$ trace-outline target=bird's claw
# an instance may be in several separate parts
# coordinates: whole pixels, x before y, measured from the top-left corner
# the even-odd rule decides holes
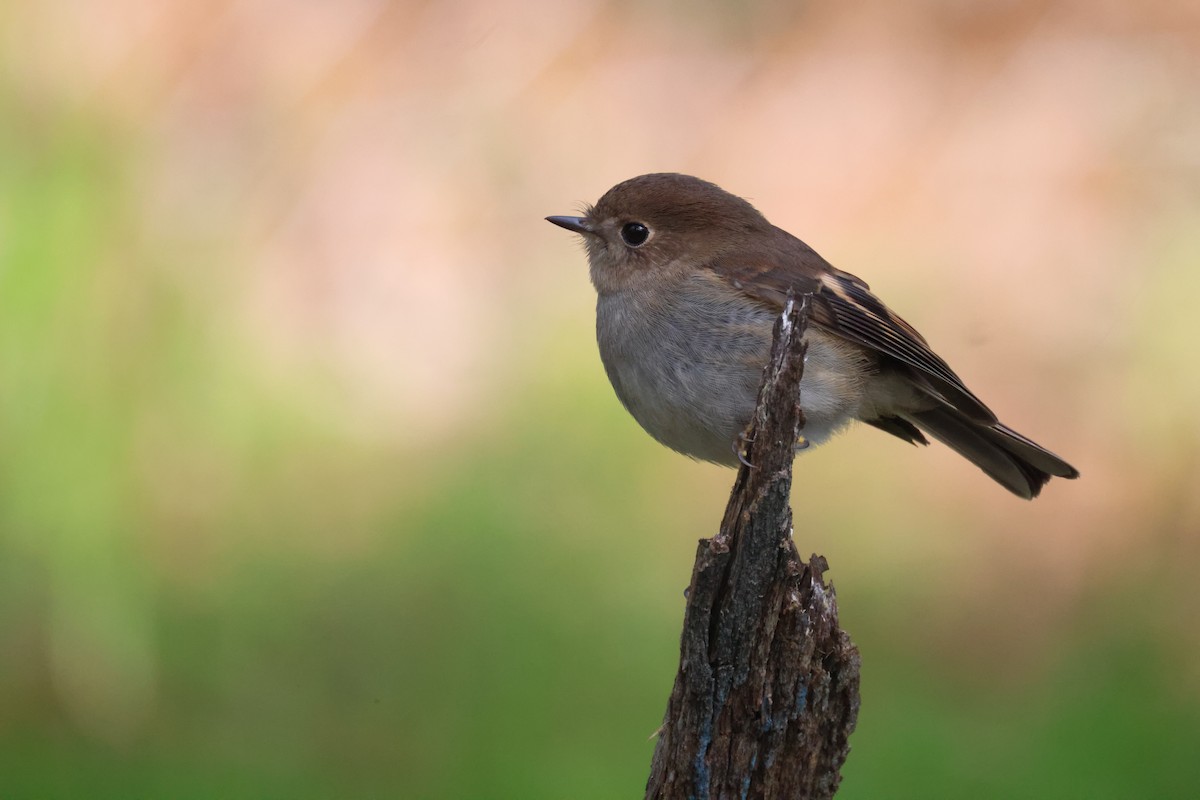
[[[756,467],[747,459],[743,450],[743,444],[755,441],[744,432],[739,434],[737,438],[732,444],[732,449],[739,463],[750,469],[756,469]]]

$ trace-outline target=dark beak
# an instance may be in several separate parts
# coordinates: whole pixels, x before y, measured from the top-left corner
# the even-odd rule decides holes
[[[582,234],[589,234],[594,233],[594,229],[588,219],[584,217],[562,216],[550,216],[545,219],[554,224],[571,231]]]

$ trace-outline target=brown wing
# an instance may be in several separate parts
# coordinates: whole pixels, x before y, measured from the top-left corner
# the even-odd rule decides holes
[[[910,367],[913,380],[930,394],[957,409],[973,420],[988,425],[996,423],[996,416],[964,386],[962,381],[939,356],[932,351],[922,336],[910,325],[889,309],[870,292],[867,284],[851,274],[836,269],[803,242],[775,227],[773,240],[756,245],[753,252],[727,253],[714,264],[718,273],[727,276],[731,284],[749,296],[781,309],[789,290],[813,293],[812,321],[830,331]]]

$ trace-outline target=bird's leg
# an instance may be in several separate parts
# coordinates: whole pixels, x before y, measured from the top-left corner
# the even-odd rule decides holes
[[[738,461],[745,466],[751,469],[757,469],[746,457],[744,451],[744,444],[751,443],[755,440],[745,431],[739,433],[737,437],[732,443],[732,449]]]

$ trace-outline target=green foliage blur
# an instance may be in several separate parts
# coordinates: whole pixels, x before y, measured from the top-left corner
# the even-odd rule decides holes
[[[358,400],[387,390],[351,382],[330,357],[288,361],[255,326],[261,311],[244,301],[267,223],[239,217],[243,194],[205,184],[205,225],[155,214],[156,116],[118,115],[84,97],[53,98],[13,78],[0,92],[0,798],[607,798],[640,796],[676,666],[683,599],[697,539],[714,533],[733,474],[666,453],[635,428],[612,395],[593,349],[584,262],[539,216],[572,211],[573,194],[551,203],[500,167],[491,179],[508,199],[496,267],[513,276],[505,289],[473,273],[505,314],[466,338],[490,355],[446,417],[371,415]],[[859,429],[797,462],[797,546],[828,556],[845,626],[863,653],[863,707],[839,798],[1186,798],[1200,796],[1200,698],[1196,525],[1195,316],[1181,312],[1181,298],[1196,297],[1200,230],[1183,214],[1160,218],[1120,340],[1028,390],[1071,400],[1072,388],[1119,369],[1118,390],[1055,417],[1067,429],[1038,431],[1083,450],[1082,481],[1052,483],[1038,505],[1019,504],[936,448],[919,452]],[[496,120],[489,164],[519,158]],[[460,389],[435,358],[430,386]],[[261,125],[280,109],[264,100]],[[1154,418],[1129,413],[1153,404]]]

